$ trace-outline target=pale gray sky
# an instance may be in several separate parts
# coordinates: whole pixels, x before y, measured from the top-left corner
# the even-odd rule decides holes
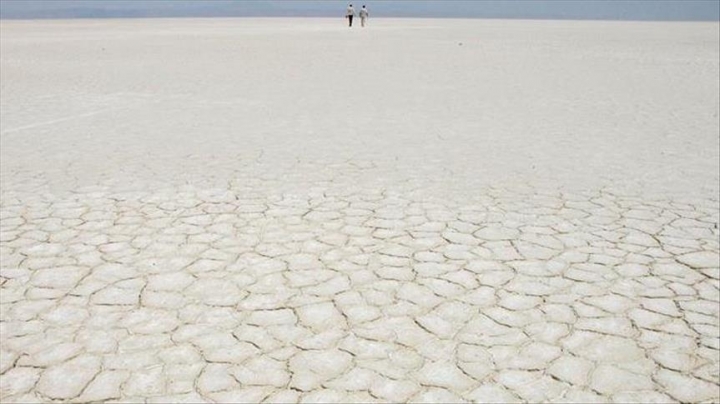
[[[354,1],[356,7],[366,4],[374,17],[433,17],[563,19],[675,20],[693,20],[720,21],[720,0],[467,0],[419,1],[402,0],[369,0],[365,1]],[[263,1],[245,0],[0,0],[0,18],[109,18],[142,17],[287,16],[305,16],[334,17],[341,16],[349,1],[341,0],[267,0]]]

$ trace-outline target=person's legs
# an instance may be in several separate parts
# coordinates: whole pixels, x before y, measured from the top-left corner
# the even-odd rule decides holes
[[[349,23],[349,27],[352,27],[353,17],[351,14],[349,17],[348,15]]]
[[[362,17],[361,18],[361,26],[364,27],[365,27],[366,18]]]

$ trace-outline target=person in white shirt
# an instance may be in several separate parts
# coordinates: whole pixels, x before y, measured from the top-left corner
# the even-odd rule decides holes
[[[369,15],[368,11],[365,5],[364,4],[359,12],[359,16],[361,19],[361,26],[364,27],[365,27],[366,21]]]
[[[354,8],[353,8],[352,4],[350,4],[347,9],[346,12],[346,18],[348,19],[349,23],[349,27],[352,27],[353,18],[355,14]]]

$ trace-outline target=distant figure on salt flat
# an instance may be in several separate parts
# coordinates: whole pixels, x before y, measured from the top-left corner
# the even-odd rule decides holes
[[[365,5],[364,4],[359,12],[359,16],[361,19],[361,26],[364,27],[365,27],[366,21],[369,15],[368,11]]]
[[[353,6],[350,4],[347,9],[346,12],[346,18],[348,19],[349,23],[349,27],[352,27],[352,24],[355,13]]]

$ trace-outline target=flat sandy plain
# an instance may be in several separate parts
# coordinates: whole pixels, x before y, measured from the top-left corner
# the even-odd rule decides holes
[[[715,402],[720,399],[719,262],[719,27],[717,23],[595,22],[372,19],[368,28],[346,28],[342,19],[0,21],[0,287],[0,399],[4,401],[226,401],[604,402]]]

